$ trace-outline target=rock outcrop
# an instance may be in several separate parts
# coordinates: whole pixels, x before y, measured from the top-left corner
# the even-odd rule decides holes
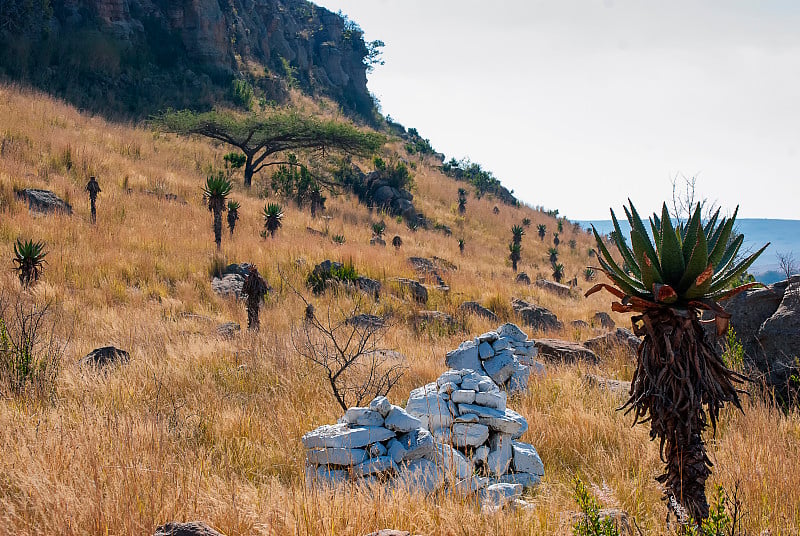
[[[203,522],[196,521],[183,523],[172,522],[159,526],[153,536],[224,536],[220,533]]]
[[[534,282],[536,286],[554,294],[565,297],[570,296],[571,290],[569,286],[559,283],[547,280],[542,279],[538,279]]]
[[[23,189],[15,192],[16,198],[27,203],[30,211],[41,213],[60,213],[72,215],[72,206],[52,192],[53,191],[38,189]]]
[[[468,301],[463,303],[459,306],[459,310],[468,313],[476,315],[494,322],[498,322],[498,317],[494,312],[487,308],[482,306],[478,303],[473,301]]]
[[[121,364],[129,362],[130,357],[128,352],[112,346],[108,346],[95,349],[90,352],[80,360],[80,365],[97,368],[103,368],[115,364]]]
[[[622,348],[632,357],[636,357],[641,340],[629,330],[624,328],[616,328],[616,330],[607,333],[587,340],[582,344],[597,354],[612,351],[616,348]]]
[[[512,301],[512,308],[521,318],[524,324],[536,330],[557,330],[562,328],[563,324],[558,320],[557,316],[546,308],[514,298]]]
[[[599,360],[596,354],[582,344],[563,340],[542,338],[535,341],[536,347],[541,357],[547,360],[556,362],[573,363],[581,361],[585,361],[591,363],[597,363]]]

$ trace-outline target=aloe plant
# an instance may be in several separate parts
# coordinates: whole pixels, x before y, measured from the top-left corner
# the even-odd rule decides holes
[[[102,191],[95,177],[91,176],[89,181],[87,184],[85,189],[89,196],[90,200],[91,221],[92,225],[96,223],[96,203],[97,195]]]
[[[509,243],[509,249],[510,253],[509,258],[511,260],[512,264],[513,271],[516,272],[518,263],[521,259],[521,245],[518,243],[511,242],[513,243]]]
[[[26,288],[38,280],[42,272],[46,262],[44,258],[47,254],[44,242],[29,240],[24,241],[17,239],[14,245],[14,258],[11,260],[17,265],[15,269],[18,273],[19,279],[22,286]]]
[[[463,255],[465,247],[465,241],[463,238],[459,238],[461,239],[458,239],[458,244],[459,250],[461,255]]]
[[[555,264],[557,262],[559,253],[557,248],[553,247],[549,247],[551,248],[548,248],[548,254],[551,264]]]
[[[514,225],[512,228],[512,242],[516,244],[520,244],[523,236],[524,236],[525,232],[523,227],[519,225]]]
[[[459,214],[463,215],[466,211],[467,197],[467,191],[463,188],[458,188],[458,210]]]
[[[215,239],[215,243],[218,250],[221,246],[222,224],[222,214],[225,210],[225,202],[232,189],[232,185],[229,179],[220,172],[216,175],[212,175],[207,178],[206,183],[202,190],[207,202],[209,211],[213,212],[213,228]]]
[[[546,228],[547,230],[546,224],[538,224],[537,227],[538,234],[541,240],[543,241],[546,235]]]
[[[235,225],[239,218],[238,211],[240,207],[240,203],[236,201],[230,200],[227,204],[227,221],[229,230],[231,236],[233,236]]]
[[[247,296],[248,329],[252,331],[259,331],[260,327],[259,313],[261,304],[270,287],[259,273],[255,264],[249,267],[248,275],[242,287],[242,293]]]
[[[552,276],[555,281],[559,283],[563,280],[565,272],[564,264],[559,263],[553,263],[553,272]]]
[[[731,285],[746,271],[769,244],[747,258],[737,261],[737,255],[744,239],[743,234],[734,235],[733,228],[738,206],[732,217],[719,219],[719,210],[704,224],[699,203],[688,221],[674,226],[665,203],[660,215],[654,214],[647,229],[630,200],[625,212],[631,227],[629,247],[623,236],[615,214],[611,211],[614,228],[613,242],[631,273],[626,273],[609,251],[596,229],[592,228],[597,245],[600,268],[610,279],[614,286],[602,283],[591,288],[586,295],[605,289],[621,300],[612,304],[613,311],[638,313],[632,320],[634,332],[642,337],[629,398],[624,406],[634,413],[634,423],[650,420],[650,438],[659,440],[662,460],[666,463],[665,473],[656,479],[664,485],[669,502],[680,505],[694,520],[708,517],[709,509],[705,494],[705,483],[712,471],[701,433],[710,425],[715,432],[720,409],[727,402],[742,410],[737,385],[746,379],[725,366],[712,343],[707,340],[699,320],[701,311],[709,311],[714,317],[718,335],[724,334],[730,315],[717,303],[759,283],[753,283],[730,289]]]
[[[274,234],[282,225],[282,219],[284,215],[282,207],[279,204],[271,203],[266,205],[263,211],[265,234],[269,232],[270,237],[274,238]]]

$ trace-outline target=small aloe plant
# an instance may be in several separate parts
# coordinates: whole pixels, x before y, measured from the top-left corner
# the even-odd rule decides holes
[[[282,207],[276,203],[271,203],[266,205],[263,211],[265,235],[269,233],[270,237],[274,238],[274,234],[282,225],[282,221],[284,214]]]
[[[238,211],[240,207],[240,203],[233,200],[229,200],[227,204],[227,222],[231,237],[234,232],[235,225],[239,218]]]
[[[44,258],[47,254],[44,242],[29,240],[23,241],[18,238],[14,246],[14,257],[12,260],[16,265],[15,269],[18,273],[19,279],[22,286],[26,288],[37,281],[43,271],[43,267],[46,262]]]

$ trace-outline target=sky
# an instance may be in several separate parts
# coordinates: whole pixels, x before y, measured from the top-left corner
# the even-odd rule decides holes
[[[433,0],[314,0],[334,12],[340,10],[364,29],[366,40],[384,40],[383,64],[370,73],[368,87],[379,100],[383,114],[417,131],[448,158],[467,158],[492,172],[526,204],[557,210],[570,219],[608,219],[609,207],[620,209],[629,196],[644,214],[660,208],[661,202],[672,198],[672,180],[695,176],[698,193],[730,211],[740,204],[739,217],[800,220],[800,1],[713,1]]]

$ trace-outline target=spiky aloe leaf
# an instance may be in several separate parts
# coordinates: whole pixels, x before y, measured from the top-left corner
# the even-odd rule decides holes
[[[714,268],[712,264],[708,264],[705,270],[700,274],[686,291],[683,296],[689,300],[698,299],[708,294],[713,278]]]
[[[659,244],[660,244],[659,251],[661,263],[661,268],[664,282],[676,286],[683,274],[685,267],[680,242],[671,221],[666,204],[664,204],[662,211],[662,226]]]
[[[711,250],[709,257],[710,262],[718,269],[723,264],[722,260],[727,257],[727,251],[729,247],[729,243],[735,219],[735,216],[726,221],[724,218],[719,228],[714,234],[713,242],[708,245]]]
[[[732,282],[747,270],[761,253],[771,244],[767,243],[763,247],[730,270],[722,275],[713,282],[709,291],[714,295],[720,291],[722,291]]]
[[[593,225],[592,228],[600,253],[598,259],[607,275],[612,278],[615,282],[619,283],[621,288],[625,287],[623,290],[632,294],[640,294],[647,293],[646,288],[642,286],[641,282],[630,277],[616,263],[603,242]]]
[[[685,266],[686,264],[687,266],[694,252],[696,243],[698,239],[698,235],[705,237],[702,227],[701,216],[701,206],[698,202],[694,213],[688,222],[687,221],[682,248],[682,252]],[[703,267],[706,265],[703,262]]]
[[[644,248],[644,253],[649,257],[650,261],[659,275],[659,280],[663,282],[663,273],[658,256],[653,245],[649,239],[647,232],[637,212],[630,199],[628,199],[630,206],[630,212],[627,207],[624,207],[626,215],[633,231],[640,233],[641,237],[644,238],[643,244]],[[633,237],[632,239],[632,246],[633,244]]]
[[[657,283],[653,285],[653,292],[655,300],[660,303],[670,304],[675,303],[678,299],[678,295],[674,289],[670,285],[666,284],[661,284]]]
[[[720,207],[716,211],[706,224],[704,228],[704,233],[706,236],[707,242],[710,242],[710,237],[709,235],[712,230],[715,229],[715,225],[718,218],[720,211]]]
[[[718,278],[727,272],[732,264],[733,264],[744,239],[744,235],[738,235],[728,247],[723,258],[715,267],[715,273]]]
[[[643,236],[638,232],[632,229],[631,234],[631,240],[634,252],[640,269],[642,286],[651,293],[654,283],[663,283],[663,279],[657,267],[651,261],[646,252],[646,247],[649,242],[648,238]]]
[[[618,222],[613,210],[610,210],[614,227],[614,240],[625,262],[629,267],[634,276],[641,279],[640,269],[634,257],[632,252],[625,241]]]
[[[696,235],[694,239],[695,244],[692,252],[691,252],[685,268],[684,274],[679,283],[677,289],[679,293],[683,293],[689,289],[695,281],[704,271],[708,265],[708,250],[705,233],[701,229],[699,219],[697,222]],[[689,242],[684,242],[684,247]]]

